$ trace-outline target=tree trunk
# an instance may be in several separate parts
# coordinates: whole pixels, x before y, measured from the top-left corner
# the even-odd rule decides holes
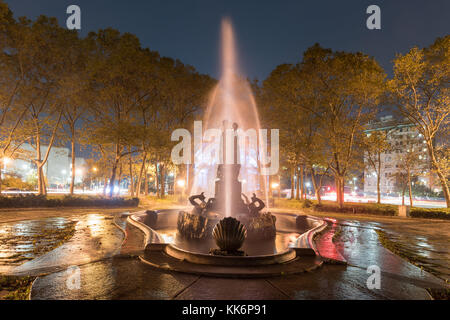
[[[147,171],[145,171],[144,176],[144,195],[147,196],[148,194],[148,175]]]
[[[122,163],[119,162],[119,173],[117,181],[118,185],[118,190],[117,194],[120,196],[121,183],[123,174],[123,167]]]
[[[341,210],[344,206],[344,177],[342,177],[338,175],[336,175],[335,178],[335,185],[336,189],[337,201],[338,205]]]
[[[290,199],[292,200],[294,199],[295,185],[295,168],[293,165],[291,168],[291,194]]]
[[[74,193],[75,178],[76,172],[76,166],[75,162],[76,158],[75,153],[75,138],[74,136],[75,132],[74,128],[71,128],[72,133],[71,144],[71,148],[72,156],[71,154],[72,160],[71,158],[72,164],[72,174],[70,188],[70,194],[73,195]]]
[[[44,173],[43,174],[43,169],[41,169],[42,171],[42,181],[43,191],[43,195],[45,195],[46,197],[47,193],[47,184]]]
[[[116,177],[116,173],[118,164],[118,160],[116,160],[113,165],[112,170],[112,172],[109,184],[109,189],[110,187],[109,193],[109,197],[113,197],[114,190],[114,186]]]
[[[159,185],[161,180],[159,176],[161,168],[160,167],[158,163],[156,163],[155,180],[156,197],[161,198],[161,189]]]
[[[117,171],[118,163],[119,163],[119,159],[117,158],[114,162],[112,168],[112,172],[111,177],[109,182],[109,186],[110,190],[109,191],[109,197],[113,197],[114,192],[114,188]]]
[[[435,156],[434,146],[432,142],[428,141],[427,140],[428,151],[431,161],[432,166],[436,173],[441,183],[442,189],[446,200],[447,208],[450,208],[450,193],[447,178],[442,172],[438,164],[438,162]]]
[[[311,177],[313,185],[315,192],[316,198],[318,202],[318,204],[321,204],[321,200],[320,191],[321,186],[318,186],[315,175],[315,171],[313,167],[312,166],[310,170],[311,174]]]
[[[160,175],[161,173],[160,182],[160,188],[161,198],[162,200],[165,196],[165,169],[164,165],[161,165],[160,168]]]
[[[305,200],[304,179],[304,167],[302,164],[300,172],[300,179],[301,187],[300,185],[301,196],[301,200]]]
[[[378,152],[378,164],[377,181],[377,203],[380,204],[381,204],[381,190],[380,186],[381,182],[381,154],[382,153]]]
[[[38,152],[38,179],[40,180],[39,187],[40,187],[39,194],[42,195],[47,195],[46,184],[44,180],[43,167],[46,163],[50,154],[51,149],[53,145],[56,135],[61,119],[62,115],[62,110],[59,114],[59,115],[58,119],[53,129],[52,134],[50,140],[48,144],[47,150],[45,154],[44,159],[41,159],[40,144],[40,133],[38,128],[37,132],[36,143],[36,148]]]
[[[381,174],[377,173],[377,203],[380,204],[381,202],[381,197],[380,182],[380,175]]]
[[[296,200],[300,200],[300,180],[298,167],[296,164],[296,170],[295,168],[297,178],[296,181]]]
[[[406,205],[405,204],[405,199],[406,185],[403,186],[402,195],[402,206]]]
[[[115,158],[114,163],[113,163],[111,176],[109,184],[110,188],[109,195],[109,197],[113,197],[114,190],[114,186],[117,172],[116,173],[119,163],[120,159],[119,152],[120,152],[118,143],[117,145],[116,143]]]
[[[132,159],[132,155],[130,152],[129,157],[129,169],[130,181],[129,185],[130,191],[130,195],[133,199],[135,197],[134,188],[134,177],[133,172]]]
[[[142,178],[145,166],[146,160],[146,154],[145,152],[142,160],[142,164],[139,173],[137,181],[136,196],[139,197],[140,197],[141,191]]]
[[[108,179],[105,175],[104,180],[103,191],[103,195],[106,196],[107,182]]]
[[[40,139],[40,137],[39,132],[36,137],[36,156],[37,162],[36,160],[37,170],[37,174],[38,194],[41,195],[43,194],[42,176],[41,161]]]
[[[448,184],[446,177],[444,176],[440,170],[436,170],[436,172],[439,178],[443,190],[444,196],[446,200],[447,208],[450,208],[450,196]]]
[[[413,207],[412,191],[411,180],[411,175],[409,167],[407,171],[408,175],[408,184],[409,192],[410,202],[410,206]]]
[[[146,165],[145,170],[145,177],[144,192],[147,197],[149,194],[149,177],[148,170],[150,163],[149,161]]]

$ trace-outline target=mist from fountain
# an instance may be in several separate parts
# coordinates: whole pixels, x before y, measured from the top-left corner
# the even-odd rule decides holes
[[[248,81],[240,74],[237,61],[236,46],[233,29],[230,19],[224,18],[221,25],[221,77],[217,86],[213,89],[203,121],[203,130],[214,129],[222,129],[224,119],[230,124],[235,123],[243,130],[253,129],[257,132],[261,129],[256,103]],[[261,177],[259,173],[259,164],[258,145],[247,144],[239,146],[238,154],[241,167],[239,179],[242,183],[243,193],[257,193],[266,199],[265,203],[269,204],[265,177]],[[194,171],[194,179],[191,194],[197,194],[204,192],[207,197],[213,197],[218,163],[215,156],[203,153],[195,155],[196,163]],[[230,195],[230,170],[225,170],[225,181],[226,197]],[[225,211],[227,217],[231,215],[230,199],[226,198],[226,206]],[[208,149],[208,145],[219,141],[203,141],[203,151]],[[224,164],[229,155],[227,147],[226,155],[223,155]]]

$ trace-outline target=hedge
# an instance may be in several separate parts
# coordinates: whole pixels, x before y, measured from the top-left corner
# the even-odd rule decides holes
[[[118,197],[113,198],[99,197],[80,197],[67,195],[62,197],[57,198],[31,194],[32,195],[22,195],[10,197],[0,196],[0,208],[41,208],[64,207],[137,207],[140,203],[138,198],[127,199]]]
[[[333,212],[355,214],[367,214],[385,216],[398,216],[398,206],[389,204],[365,203],[345,203],[343,208],[340,208],[336,202],[324,201],[320,205],[315,201],[305,200],[307,201],[289,200],[281,199],[276,202],[281,205],[281,207],[297,209],[306,208],[311,208],[315,211],[320,212]],[[446,208],[427,208],[413,207],[410,211],[411,217],[419,218],[442,219],[450,219],[450,209]]]
[[[450,219],[450,208],[424,208],[413,207],[410,211],[410,217],[423,218],[446,219]]]
[[[350,213],[369,214],[387,216],[393,216],[397,215],[398,211],[398,207],[393,205],[382,204],[364,203],[345,203],[343,208],[339,208],[338,203],[324,203],[320,204],[314,204],[314,211],[325,212],[333,212]]]

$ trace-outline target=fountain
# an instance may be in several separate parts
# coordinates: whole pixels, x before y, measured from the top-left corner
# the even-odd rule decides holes
[[[197,153],[193,189],[189,201],[192,206],[191,210],[168,210],[148,211],[131,215],[128,220],[146,234],[146,251],[140,260],[154,267],[176,271],[206,274],[240,276],[296,273],[319,266],[321,261],[316,256],[312,239],[314,234],[324,228],[326,224],[322,219],[303,215],[272,213],[266,206],[268,196],[264,177],[260,175],[260,165],[257,147],[238,139],[239,132],[250,129],[261,129],[255,102],[248,83],[238,76],[233,33],[230,21],[226,18],[222,23],[222,77],[213,92],[204,119],[206,129],[221,127],[219,158]],[[205,144],[217,144],[216,140]],[[248,194],[252,194],[249,200]]]
[[[276,235],[276,218],[270,212],[260,213],[265,207],[265,203],[254,194],[250,202],[246,195],[242,192],[242,182],[238,180],[240,172],[241,165],[237,163],[238,148],[238,142],[237,135],[234,135],[234,156],[233,163],[229,164],[218,164],[217,177],[215,181],[215,196],[207,201],[203,192],[199,195],[190,196],[189,201],[194,207],[191,213],[180,211],[177,224],[179,235],[187,239],[204,239],[213,236],[212,230],[221,218],[233,216],[238,219],[237,221],[244,225],[248,234],[248,238],[252,240],[273,240]],[[227,141],[225,132],[227,128],[227,121],[224,121],[222,138],[223,154],[226,154],[226,149]],[[233,125],[233,131],[237,132],[238,126],[235,122]],[[235,232],[231,228],[230,233]]]

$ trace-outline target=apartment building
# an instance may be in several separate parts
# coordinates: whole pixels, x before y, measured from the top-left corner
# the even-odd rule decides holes
[[[422,136],[415,126],[406,119],[398,120],[390,115],[381,118],[368,124],[365,133],[370,136],[374,131],[385,131],[387,140],[390,146],[389,150],[381,154],[381,171],[380,169],[381,181],[380,188],[382,194],[391,195],[398,194],[398,180],[396,176],[401,170],[401,163],[405,156],[410,152],[417,156],[412,173],[416,178],[414,183],[422,184],[435,191],[440,191],[440,186],[436,184],[436,180],[430,169],[427,146]],[[364,192],[368,194],[377,194],[377,174],[367,163],[367,154],[365,158],[364,187]]]

